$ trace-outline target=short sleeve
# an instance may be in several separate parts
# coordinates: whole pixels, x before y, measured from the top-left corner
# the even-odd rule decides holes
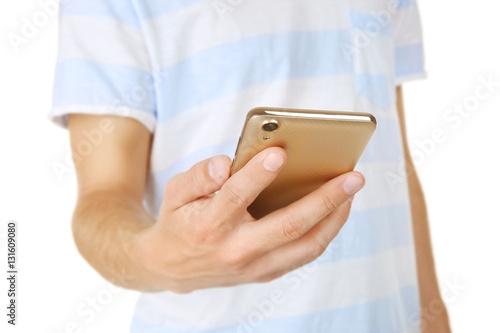
[[[155,88],[154,79],[150,66],[150,61],[139,18],[132,3],[126,0],[72,0],[60,5],[58,58],[55,71],[52,109],[48,115],[54,122],[63,126],[67,126],[67,115],[71,113],[102,114],[125,116],[133,118],[145,125],[150,131],[154,130],[156,123]]]
[[[420,17],[416,0],[398,0],[398,6],[397,13],[393,19],[393,23],[395,47],[395,84],[399,85],[405,82],[426,77],[424,62],[424,55],[422,37],[422,31]]]

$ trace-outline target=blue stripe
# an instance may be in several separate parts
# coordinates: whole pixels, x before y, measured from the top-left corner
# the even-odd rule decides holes
[[[281,34],[261,36],[247,39],[213,48],[199,53],[171,67],[157,73],[159,85],[158,95],[159,99],[159,109],[168,111],[160,116],[159,123],[165,122],[172,117],[188,109],[214,99],[234,93],[249,87],[281,80],[318,77],[339,74],[353,73],[352,65],[344,55],[338,46],[350,42],[350,33],[346,31],[333,30],[320,32],[290,32]]]
[[[393,79],[385,75],[356,74],[356,86],[358,94],[366,98],[375,106],[384,110],[389,110],[393,107],[395,99],[395,87]]]
[[[396,294],[373,301],[337,309],[329,309],[313,313],[291,317],[285,317],[262,321],[260,318],[264,317],[262,310],[256,308],[251,312],[234,319],[238,324],[219,328],[203,330],[187,330],[146,323],[135,317],[132,322],[130,332],[135,333],[255,333],[275,333],[279,332],[294,333],[303,333],[307,332],[322,333],[340,332],[359,333],[413,332],[418,332],[418,317],[420,304],[419,299],[419,291],[417,286],[406,286],[400,288]],[[200,314],[193,314],[197,321]]]
[[[85,60],[65,60],[57,64],[55,73],[54,96],[53,103],[54,107],[62,107],[72,105],[91,105],[125,107],[140,110],[148,113],[154,116],[155,110],[155,96],[154,89],[147,89],[148,83],[152,82],[152,77],[148,72],[127,66],[106,64],[107,65]]]
[[[407,76],[420,74],[424,73],[424,64],[423,49],[422,44],[415,44],[406,46],[398,47],[395,50],[395,64],[396,72],[395,74],[397,78]]]

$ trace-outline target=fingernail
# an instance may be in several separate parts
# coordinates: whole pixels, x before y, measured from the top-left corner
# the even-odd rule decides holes
[[[265,158],[263,162],[263,165],[265,169],[269,171],[274,172],[278,171],[280,167],[284,164],[285,161],[283,156],[279,154],[275,153],[272,153],[265,157]]]
[[[222,158],[218,157],[216,157],[211,159],[208,166],[209,174],[214,180],[219,180],[224,177],[226,172],[225,168],[225,164]]]
[[[364,179],[359,176],[354,175],[350,175],[344,183],[343,186],[345,193],[351,196],[358,192],[364,185]]]

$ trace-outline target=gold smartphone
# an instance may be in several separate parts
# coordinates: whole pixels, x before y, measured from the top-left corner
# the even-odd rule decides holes
[[[374,116],[368,113],[262,107],[253,109],[248,113],[236,151],[231,170],[231,174],[238,172],[251,158],[261,151],[269,147],[278,146],[286,150],[288,157],[287,163],[275,180],[261,193],[248,209],[253,217],[258,219],[303,197],[333,178],[347,172],[352,171],[360,158],[376,128],[376,120]]]

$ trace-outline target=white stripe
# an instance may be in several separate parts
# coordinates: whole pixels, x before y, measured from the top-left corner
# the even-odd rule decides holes
[[[147,71],[149,70],[149,61],[141,28],[125,24],[113,19],[105,18],[82,17],[70,15],[64,15],[61,20],[60,27],[59,43],[60,47],[58,60],[61,61],[69,59],[84,59],[100,63],[129,66]]]
[[[395,118],[395,111],[388,112],[376,108],[366,99],[358,96],[354,88],[356,84],[352,75],[334,75],[318,78],[314,78],[278,81],[249,88],[230,95],[215,99],[188,110],[157,126],[152,151],[151,171],[156,172],[165,169],[180,159],[190,155],[201,149],[239,138],[247,112],[256,106],[301,108],[310,109],[368,112],[373,114],[379,119],[383,117]],[[314,90],[310,87],[322,87]],[[260,105],[254,105],[257,99]],[[182,141],[182,145],[173,143]]]
[[[386,207],[398,205],[405,205],[409,202],[408,197],[407,179],[401,174],[401,162],[396,162],[391,162],[359,163],[355,169],[363,174],[366,180],[366,185],[357,195],[353,202],[352,211],[358,211],[381,207]],[[403,177],[401,181],[396,182],[394,186],[387,177],[389,173]]]
[[[357,0],[355,1],[349,1],[351,8],[351,10],[371,14],[380,15],[383,13],[389,12],[391,14],[392,9],[395,6],[390,3],[396,3],[399,1],[389,0]]]
[[[237,323],[238,318],[246,319],[249,314],[257,310],[253,301],[270,300],[274,290],[281,290],[284,294],[284,304],[276,304],[273,312],[268,319],[302,315],[329,309],[341,308],[372,301],[395,294],[401,287],[417,285],[413,246],[408,246],[391,250],[368,257],[338,262],[330,262],[297,270],[269,283],[263,284],[250,284],[227,288],[218,288],[199,290],[187,295],[177,295],[172,293],[154,294],[143,294],[135,315],[142,321],[153,323],[162,322],[166,325],[182,329],[211,329]],[[203,312],[203,322],[191,316]],[[323,297],[318,297],[318,290],[322,291]],[[366,282],[369,275],[369,283]]]

